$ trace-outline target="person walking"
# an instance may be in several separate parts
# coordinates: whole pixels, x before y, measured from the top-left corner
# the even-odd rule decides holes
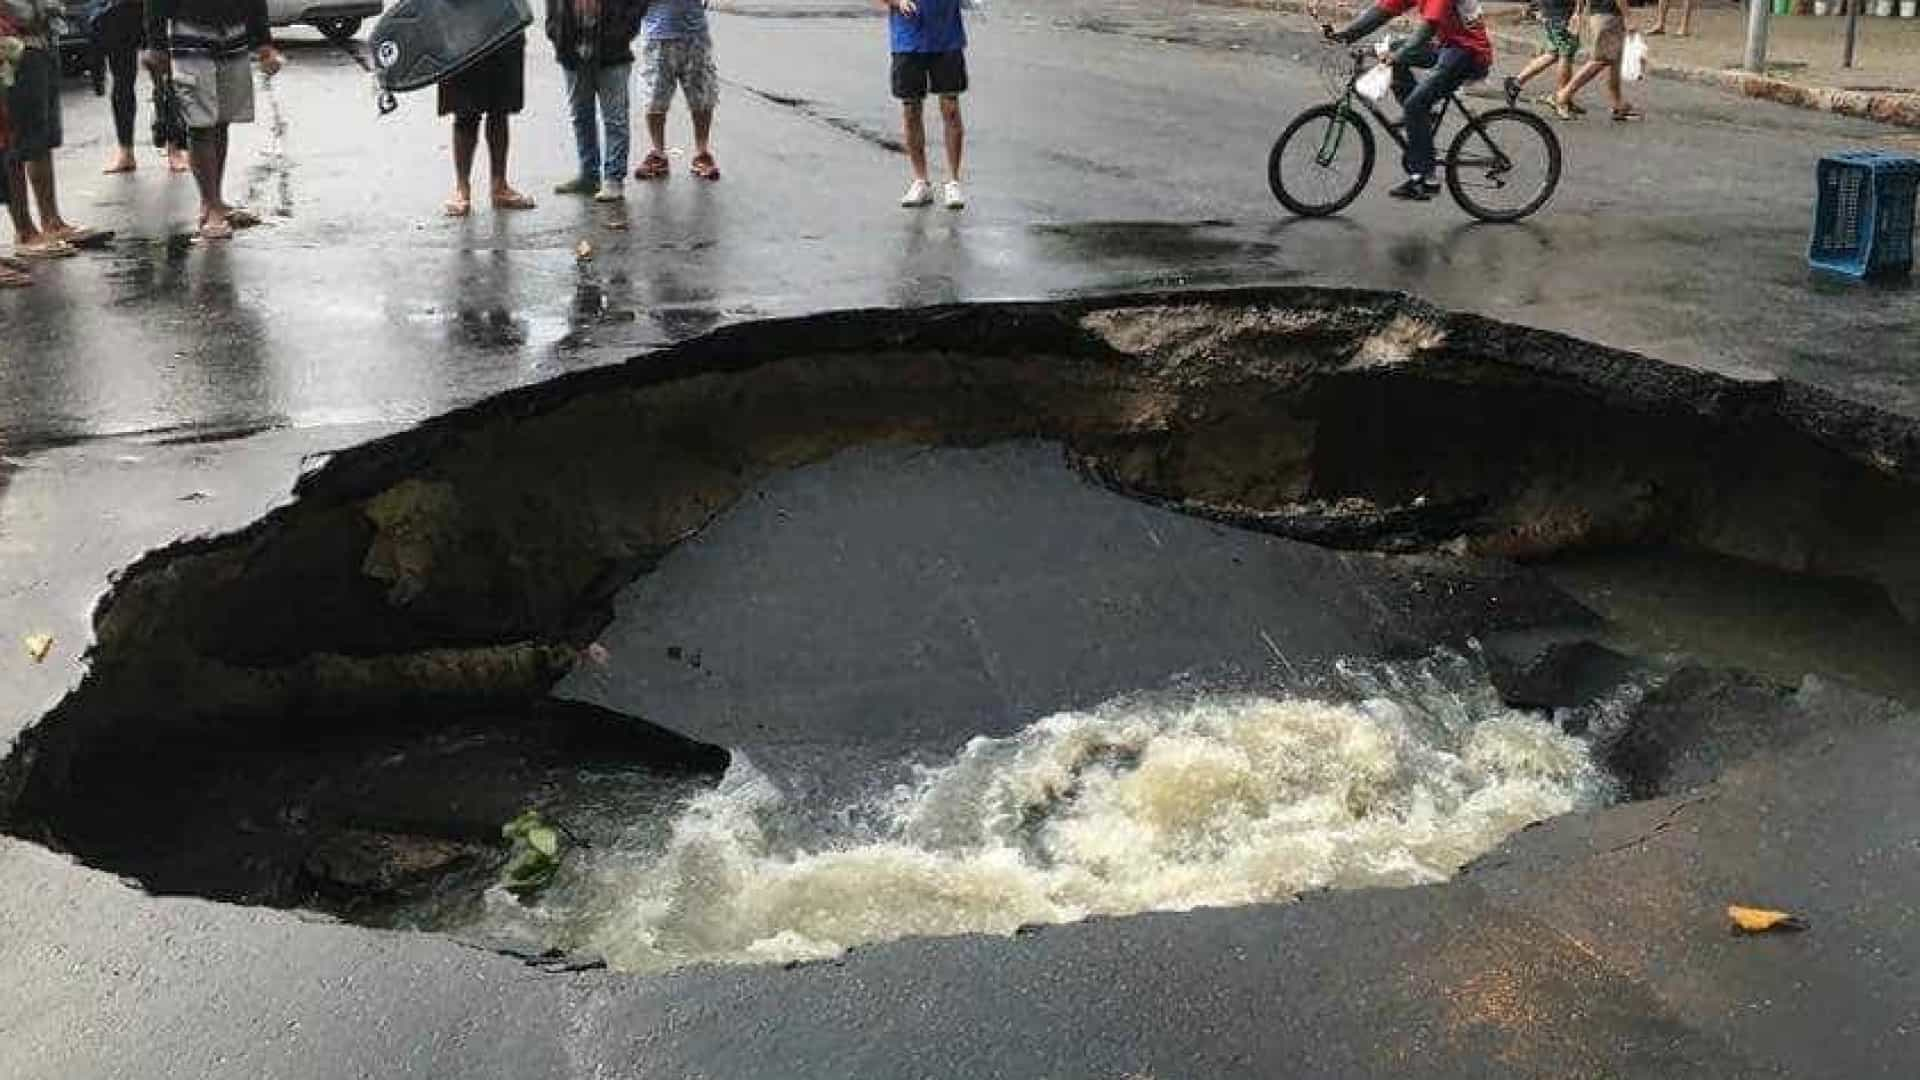
[[[138,56],[145,47],[143,0],[97,0],[88,16],[95,50],[111,77],[111,105],[117,147],[101,171],[108,175],[134,172],[137,165],[134,150]],[[165,147],[170,171],[177,173],[188,172],[189,165],[186,145],[168,142]],[[156,87],[161,80],[150,72]]]
[[[490,203],[495,210],[514,211],[534,209],[536,200],[515,190],[508,181],[510,118],[524,107],[525,34],[520,35],[438,85],[438,114],[453,116],[453,151],[456,187],[454,195],[443,205],[447,216],[464,217],[471,213],[472,199],[470,176],[484,118],[490,173]]]
[[[599,202],[622,200],[630,146],[629,81],[634,57],[630,45],[639,31],[643,5],[639,0],[547,0],[545,28],[564,74],[579,166],[574,178],[555,187],[556,194],[591,195]]]
[[[1588,11],[1588,29],[1594,41],[1589,61],[1546,103],[1562,120],[1571,120],[1582,112],[1574,99],[1582,88],[1603,72],[1606,76],[1606,90],[1611,104],[1613,120],[1621,122],[1639,120],[1643,115],[1624,97],[1620,67],[1627,33],[1632,29],[1621,0],[1585,0]]]
[[[145,0],[147,65],[157,78],[170,78],[177,92],[189,142],[189,162],[200,197],[198,236],[207,242],[231,239],[234,230],[259,223],[252,210],[228,205],[223,198],[224,175],[229,155],[229,128],[234,123],[251,123],[254,117],[254,87],[248,57],[251,50],[262,74],[270,78],[280,70],[284,61],[271,39],[265,0]]]
[[[18,41],[11,86],[6,89],[9,146],[3,162],[8,190],[8,209],[16,234],[15,254],[27,259],[72,255],[74,247],[104,243],[111,234],[70,224],[59,210],[52,151],[62,146],[58,59],[54,52],[62,12],[58,0],[0,0],[0,35]]]
[[[889,13],[889,32],[892,58],[891,87],[893,95],[902,102],[903,132],[912,178],[899,204],[911,208],[930,205],[934,200],[926,149],[924,102],[930,92],[938,97],[942,119],[948,178],[942,188],[942,203],[948,210],[961,210],[966,204],[962,180],[965,131],[960,99],[970,86],[965,55],[967,40],[961,9],[963,0],[882,0]]]
[[[652,0],[643,19],[644,84],[648,96],[646,122],[651,148],[634,173],[636,180],[657,180],[669,176],[665,140],[667,114],[677,87],[683,94],[691,117],[695,147],[689,170],[698,178],[716,181],[722,176],[710,146],[711,127],[718,97],[719,81],[704,0]]]
[[[1558,66],[1556,92],[1566,87],[1572,80],[1579,49],[1579,37],[1573,26],[1574,0],[1540,0],[1539,12],[1544,48],[1519,73],[1504,80],[1504,90],[1507,103],[1510,107],[1517,103],[1526,84],[1549,68]],[[1585,111],[1573,106],[1575,113]]]
[[[1681,12],[1677,35],[1682,37],[1691,36],[1691,22],[1694,9],[1694,0],[1678,0]],[[1666,26],[1670,0],[1658,0],[1654,26],[1647,31],[1648,36],[1659,36],[1667,33]]]

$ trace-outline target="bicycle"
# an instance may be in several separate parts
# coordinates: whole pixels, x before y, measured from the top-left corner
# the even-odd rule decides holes
[[[1302,111],[1279,136],[1269,154],[1268,177],[1274,196],[1294,214],[1316,217],[1335,214],[1350,204],[1369,181],[1377,153],[1371,128],[1353,104],[1356,98],[1402,151],[1407,147],[1403,125],[1390,119],[1371,98],[1357,88],[1373,49],[1329,52],[1321,69],[1337,99]],[[1464,122],[1443,157],[1447,188],[1455,202],[1472,217],[1489,222],[1516,222],[1538,211],[1555,192],[1562,168],[1562,149],[1551,127],[1535,113],[1511,105],[1475,114],[1455,91],[1434,113],[1435,134],[1449,107],[1458,111]],[[1289,149],[1306,145],[1314,151],[1300,174],[1289,179]],[[1513,202],[1498,202],[1497,196],[1511,190],[1517,197]],[[1535,169],[1544,174],[1531,184],[1524,179]],[[1348,178],[1349,159],[1357,155],[1357,168]]]

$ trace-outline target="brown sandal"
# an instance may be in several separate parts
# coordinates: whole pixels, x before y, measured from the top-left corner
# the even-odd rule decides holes
[[[649,152],[635,170],[633,175],[636,180],[655,180],[668,178],[671,165],[665,155],[657,152]]]

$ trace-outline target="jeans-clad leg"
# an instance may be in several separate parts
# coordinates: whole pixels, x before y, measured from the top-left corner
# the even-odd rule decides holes
[[[592,69],[576,68],[564,69],[566,90],[571,115],[578,159],[578,178],[596,181],[600,175],[601,158],[598,125],[596,115],[596,80]]]
[[[1404,101],[1407,147],[1403,160],[1405,172],[1410,176],[1427,176],[1435,167],[1433,108],[1471,78],[1484,73],[1473,54],[1463,49],[1449,46],[1441,50],[1433,70]]]
[[[604,130],[604,179],[619,181],[627,174],[630,146],[630,119],[629,86],[632,64],[622,64],[601,69],[598,74],[597,96]]]

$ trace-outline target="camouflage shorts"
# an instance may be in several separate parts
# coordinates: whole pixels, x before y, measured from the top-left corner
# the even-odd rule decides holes
[[[1542,23],[1545,46],[1544,52],[1570,60],[1574,59],[1579,51],[1579,38],[1570,26],[1570,15],[1565,13],[1555,14],[1542,12]]]
[[[647,88],[647,112],[657,114],[668,112],[676,87],[683,92],[689,109],[698,112],[713,111],[719,95],[719,81],[710,37],[696,37],[647,40],[644,47],[643,85]]]

